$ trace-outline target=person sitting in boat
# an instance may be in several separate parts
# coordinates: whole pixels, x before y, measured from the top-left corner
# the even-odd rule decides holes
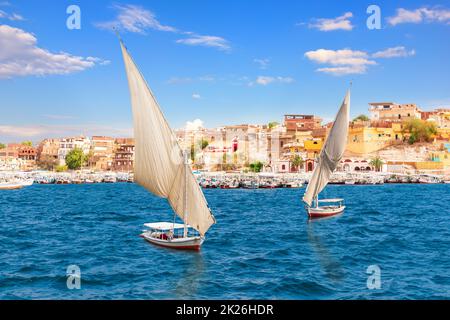
[[[173,230],[169,230],[166,234],[168,240],[172,240],[174,236],[174,234]]]

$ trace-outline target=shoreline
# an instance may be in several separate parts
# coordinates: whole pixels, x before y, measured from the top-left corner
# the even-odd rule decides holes
[[[221,188],[226,189],[245,188],[249,189],[264,188],[296,188],[301,187],[308,183],[312,173],[282,173],[276,174],[267,172],[257,173],[237,173],[215,172],[201,172],[195,171],[194,175],[202,188]],[[19,172],[10,172],[4,171],[0,173],[0,183],[15,181],[32,181],[37,184],[90,184],[103,183],[134,182],[133,173],[121,172],[93,172],[87,171],[59,172],[45,171]],[[450,178],[442,175],[381,172],[336,172],[332,174],[329,184],[362,185],[369,185],[389,183],[424,183],[422,184],[450,183]]]

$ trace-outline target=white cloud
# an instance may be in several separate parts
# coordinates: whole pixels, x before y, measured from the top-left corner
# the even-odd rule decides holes
[[[100,64],[105,61],[94,57],[86,57],[75,56],[65,52],[53,53],[37,46],[37,40],[35,36],[23,30],[6,25],[0,25],[0,48],[3,48],[0,52],[0,78],[11,78],[17,76],[28,76],[32,75],[41,76],[56,74],[67,74],[80,71],[94,67],[97,63]]]
[[[352,66],[332,67],[318,68],[316,71],[330,74],[338,76],[344,75],[357,74],[362,74],[366,72],[367,70],[367,66],[363,65],[350,65]]]
[[[201,81],[212,82],[216,80],[214,76],[208,75],[203,75],[205,76],[200,76],[199,79]]]
[[[317,29],[321,31],[325,31],[344,30],[349,31],[353,29],[354,27],[349,19],[353,17],[353,14],[350,12],[346,12],[341,16],[331,19],[324,18],[314,19],[313,22],[308,25],[310,29],[311,28]]]
[[[0,125],[0,135],[3,136],[25,137],[31,137],[40,135],[44,133],[45,133],[45,129],[43,127],[35,126],[25,127],[27,126],[16,126],[4,125]]]
[[[194,80],[192,78],[188,77],[172,77],[165,82],[168,84],[183,84],[190,83]]]
[[[266,70],[270,62],[270,59],[265,58],[263,59],[255,59],[252,61],[258,64],[259,64],[259,68],[264,70],[265,68]]]
[[[189,131],[193,131],[201,129],[204,127],[204,123],[203,121],[199,119],[196,119],[192,121],[187,121],[185,126],[185,130]]]
[[[69,115],[51,114],[45,114],[44,117],[49,119],[56,120],[67,120],[76,119],[76,117]]]
[[[177,29],[173,27],[161,24],[156,18],[154,13],[137,5],[123,5],[117,4],[112,7],[117,10],[118,14],[115,20],[111,21],[95,23],[98,28],[110,30],[115,29],[136,33],[145,33],[145,30],[150,29],[169,32],[177,32]]]
[[[350,49],[332,50],[323,49],[319,49],[314,51],[309,51],[305,53],[306,57],[311,60],[321,64],[328,63],[332,65],[360,65],[375,64],[375,61],[368,60],[368,54],[363,51],[355,51]]]
[[[304,54],[306,58],[319,64],[327,64],[327,66],[316,69],[316,71],[339,76],[341,75],[360,74],[366,73],[369,66],[378,64],[377,62],[370,58],[385,58],[406,57],[415,55],[415,50],[408,50],[402,46],[397,46],[373,53],[370,56],[367,52],[363,51],[347,49],[336,50],[320,49],[312,51],[309,51]]]
[[[189,31],[183,31],[171,26],[161,24],[157,19],[155,14],[151,11],[144,8],[138,5],[123,5],[117,4],[112,7],[118,11],[117,17],[113,21],[99,22],[94,24],[97,28],[108,30],[112,30],[116,29],[129,32],[144,34],[146,30],[150,29],[159,31],[172,32],[186,36],[186,38],[176,40],[176,43],[184,44],[194,46],[201,46],[212,47],[224,51],[229,51],[231,48],[227,40],[218,36],[202,35]]]
[[[408,23],[436,22],[450,24],[450,9],[443,9],[435,8],[431,9],[424,7],[413,10],[409,10],[402,8],[397,9],[395,16],[388,17],[387,20],[389,24],[394,26],[399,24]]]
[[[384,50],[376,52],[377,53],[372,54],[372,57],[377,58],[389,58],[402,57],[406,57],[415,55],[415,50],[409,50],[409,51],[403,46],[398,46],[396,47],[388,48]]]
[[[193,81],[212,82],[216,80],[217,79],[213,76],[209,75],[201,75],[203,76],[195,77],[172,77],[166,81],[166,84],[174,84],[172,85],[179,84],[185,84],[195,82]]]
[[[348,49],[334,50],[320,49],[312,51],[305,52],[305,56],[310,60],[320,64],[328,64],[334,67],[319,68],[316,71],[328,73],[335,75],[360,74],[365,73],[369,65],[376,65],[375,61],[369,59],[367,52]]]
[[[7,19],[11,21],[21,21],[25,20],[22,16],[16,13],[14,13],[10,14],[2,10],[0,10],[0,19]]]
[[[258,76],[255,81],[252,81],[247,84],[250,86],[252,86],[256,84],[259,85],[265,86],[272,83],[290,83],[294,82],[294,79],[290,77],[283,77],[279,76],[275,77],[271,76]]]
[[[200,99],[201,99],[201,95],[197,93],[193,93],[192,96],[192,98],[197,100]]]
[[[87,124],[61,125],[23,125],[19,126],[4,124],[0,124],[0,136],[6,138],[10,141],[18,141],[24,138],[32,139],[36,141],[46,138],[52,138],[72,136],[77,136],[81,134],[90,136],[95,135],[103,135],[118,136],[131,137],[133,133],[132,128],[122,127],[119,125],[109,125]]]
[[[231,48],[227,40],[221,37],[217,36],[202,35],[194,34],[190,33],[190,37],[176,40],[176,43],[188,45],[193,46],[200,46],[211,47],[224,51],[229,51]]]

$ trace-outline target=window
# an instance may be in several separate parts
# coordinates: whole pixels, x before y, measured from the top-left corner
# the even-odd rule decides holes
[[[282,170],[285,170],[286,166],[284,164],[281,166]]]

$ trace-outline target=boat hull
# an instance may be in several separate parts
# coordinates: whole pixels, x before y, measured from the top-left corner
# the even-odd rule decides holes
[[[199,237],[175,238],[171,240],[167,240],[155,238],[144,232],[140,236],[149,242],[155,245],[173,249],[184,250],[194,250],[199,251],[204,241],[204,237]]]
[[[345,207],[346,206],[327,206],[325,207],[316,207],[318,208],[308,207],[307,209],[309,218],[315,218],[328,217],[340,214],[344,211]]]
[[[10,190],[19,189],[23,188],[23,185],[21,184],[0,184],[0,190]]]

